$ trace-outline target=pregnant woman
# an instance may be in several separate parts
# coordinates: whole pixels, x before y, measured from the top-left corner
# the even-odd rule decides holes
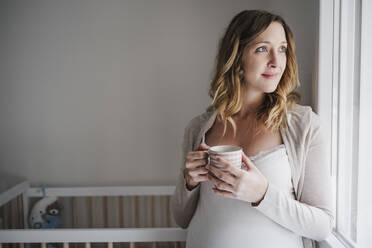
[[[209,94],[212,100],[205,112],[191,120],[186,127],[183,142],[183,162],[176,189],[171,200],[172,213],[177,224],[183,228],[188,228],[186,246],[191,248],[262,247],[308,248],[315,247],[315,240],[319,241],[325,239],[330,232],[333,224],[332,194],[330,172],[326,151],[327,146],[320,121],[319,116],[312,111],[311,107],[299,105],[299,95],[294,91],[299,84],[294,39],[290,29],[282,17],[265,11],[251,10],[241,12],[233,18],[219,44],[216,62],[216,71],[210,87]],[[225,168],[219,168],[208,164],[206,151],[208,147],[218,145],[233,145],[243,147],[242,168],[233,167],[229,162],[221,158],[217,161]]]

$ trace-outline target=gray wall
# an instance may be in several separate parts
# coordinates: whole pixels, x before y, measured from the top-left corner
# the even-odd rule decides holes
[[[302,104],[311,104],[311,90],[317,29],[318,8],[317,1],[275,0],[233,1],[178,1],[168,0],[150,1],[140,0],[136,1],[50,0],[1,0],[0,5],[0,147],[0,172],[2,178],[26,178],[35,186],[44,183],[51,186],[156,185],[174,184],[181,164],[181,144],[185,125],[194,116],[202,112],[210,101],[207,92],[215,59],[217,43],[228,23],[234,15],[244,9],[261,8],[281,14],[288,22],[295,34],[303,99]]]

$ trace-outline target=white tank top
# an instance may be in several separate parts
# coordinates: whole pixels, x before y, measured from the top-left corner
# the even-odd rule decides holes
[[[186,247],[191,248],[215,248],[238,247],[250,247],[255,248],[270,247],[303,248],[301,237],[282,226],[276,223],[256,209],[248,202],[243,201],[216,195],[212,190],[213,184],[209,181],[201,183],[199,199],[197,208],[188,228]],[[283,191],[287,193],[289,197],[295,198],[293,187],[291,181],[291,172],[284,144],[282,144],[271,149],[260,153],[250,158],[255,165],[268,180],[270,183],[275,185]]]

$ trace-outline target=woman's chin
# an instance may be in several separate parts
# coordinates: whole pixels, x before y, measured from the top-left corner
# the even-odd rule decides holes
[[[275,92],[276,88],[277,90],[277,85],[269,87],[268,87],[263,91],[266,93],[271,93]]]

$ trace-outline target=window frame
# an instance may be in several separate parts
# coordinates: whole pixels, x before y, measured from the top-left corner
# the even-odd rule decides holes
[[[326,133],[331,141],[328,149],[330,156],[331,172],[334,188],[335,224],[331,235],[326,241],[320,243],[320,247],[367,247],[372,241],[368,232],[372,231],[371,223],[367,221],[372,219],[370,211],[372,204],[372,195],[367,189],[372,187],[372,183],[368,176],[372,174],[371,166],[368,166],[368,144],[372,139],[372,132],[367,128],[372,126],[372,119],[370,112],[372,101],[372,88],[367,79],[372,78],[371,66],[372,50],[368,44],[372,44],[372,31],[366,27],[372,26],[372,17],[366,14],[372,12],[372,3],[365,0],[333,0],[333,1],[319,1],[319,38],[317,79],[314,83],[314,107],[322,120]]]

